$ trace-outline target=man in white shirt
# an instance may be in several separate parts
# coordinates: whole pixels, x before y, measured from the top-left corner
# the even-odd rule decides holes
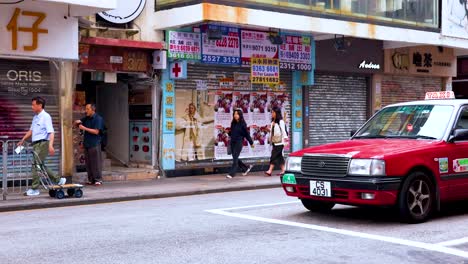
[[[48,155],[54,155],[55,151],[53,147],[54,139],[54,130],[51,117],[44,109],[45,107],[45,99],[38,97],[34,97],[32,100],[32,109],[35,114],[30,129],[18,144],[19,145],[23,145],[24,141],[31,137],[32,137],[32,141],[33,151],[36,152],[40,160],[39,162],[44,162]],[[33,163],[32,170],[33,180],[31,188],[24,194],[28,196],[36,196],[40,194],[39,188],[40,184],[40,180],[36,168]],[[57,175],[44,165],[50,178],[59,185],[62,185],[66,183],[66,178],[59,178]]]

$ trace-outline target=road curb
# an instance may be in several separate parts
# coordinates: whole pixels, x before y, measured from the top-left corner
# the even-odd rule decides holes
[[[141,200],[152,199],[166,198],[187,196],[218,193],[240,191],[267,189],[269,189],[281,187],[281,184],[276,183],[274,184],[268,184],[256,186],[248,186],[230,187],[214,189],[209,189],[185,191],[168,193],[147,194],[112,197],[97,198],[86,200],[86,195],[84,199],[68,199],[58,202],[30,204],[19,205],[17,204],[9,206],[0,207],[0,212],[7,212],[27,210],[41,209],[74,206],[98,204]]]

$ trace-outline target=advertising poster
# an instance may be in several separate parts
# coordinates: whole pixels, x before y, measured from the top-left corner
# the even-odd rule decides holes
[[[166,38],[169,42],[168,53],[168,58],[180,59],[195,60],[201,60],[201,51],[200,34],[192,32],[186,32],[168,31]]]
[[[251,58],[278,58],[278,45],[272,44],[269,38],[269,32],[264,32],[257,31],[241,30],[241,46],[242,66],[250,66],[250,62]]]
[[[210,64],[237,65],[241,65],[240,50],[240,41],[239,30],[240,29],[236,28],[214,25],[205,25],[201,28],[202,32],[202,62]],[[218,33],[220,32],[222,36],[221,39],[214,40],[210,40],[209,37],[211,34],[215,34],[214,32]]]
[[[252,89],[251,84],[250,77],[251,79],[251,74],[249,73],[243,73],[235,72],[234,75],[234,86],[236,90],[250,90]]]
[[[233,98],[234,102],[234,106],[233,109],[238,109],[242,110],[244,118],[247,124],[250,124],[252,119],[251,118],[250,100],[251,98],[250,92],[234,92],[234,96]]]
[[[221,125],[227,127],[229,127],[232,119],[233,101],[233,91],[217,91],[215,97],[215,104],[214,108],[215,114],[215,124],[217,125]]]
[[[311,46],[311,38],[304,36],[298,36],[284,35],[283,38],[283,44],[279,48],[279,52],[280,68],[282,69],[300,71],[312,71]]]
[[[209,104],[215,100],[212,93],[208,91],[186,90],[176,90],[176,114],[175,137],[175,158],[176,162],[186,162],[210,159],[214,158],[214,139],[211,135],[214,127],[215,116],[213,112],[213,107]]]
[[[252,92],[251,94],[250,103],[251,101],[250,108],[252,121],[252,125],[262,126],[270,124],[271,115],[269,111],[269,106],[268,93],[266,92]]]
[[[253,58],[251,58],[251,82],[254,84],[278,84],[280,81],[280,73],[279,60],[277,59]]]
[[[216,125],[215,128],[214,133],[215,141],[214,145],[215,151],[215,158],[218,159],[228,159],[232,158],[232,156],[227,154],[227,147],[230,142],[229,131],[230,133],[230,126],[228,126]]]
[[[468,2],[464,0],[442,0],[442,34],[448,36],[460,38],[468,39],[468,16],[467,18],[468,10]]]
[[[255,148],[251,150],[252,152],[252,156],[255,157],[266,157],[270,156],[271,152],[271,147],[269,143],[269,139],[270,135],[269,131],[270,129],[270,124],[260,126],[256,125],[252,125],[250,128],[251,135],[252,139],[254,142]]]

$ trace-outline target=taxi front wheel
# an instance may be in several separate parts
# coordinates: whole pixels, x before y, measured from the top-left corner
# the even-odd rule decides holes
[[[307,199],[301,199],[301,201],[304,207],[312,212],[327,212],[331,210],[335,205],[335,203],[325,202],[318,201]]]
[[[414,172],[408,176],[404,182],[400,192],[398,203],[399,207],[400,215],[403,221],[410,223],[420,223],[426,221],[430,216],[433,209],[435,192],[434,191],[433,185],[428,176],[422,172]]]

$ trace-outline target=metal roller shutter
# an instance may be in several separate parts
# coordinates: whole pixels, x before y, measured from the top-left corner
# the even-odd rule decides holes
[[[188,77],[187,79],[175,80],[175,89],[197,89],[196,80],[206,80],[208,87],[219,87],[219,79],[211,79],[207,76],[211,74],[222,75],[227,78],[233,78],[235,73],[250,73],[250,68],[246,67],[228,67],[198,64],[189,64],[187,71]],[[194,168],[195,167],[204,167],[208,166],[213,167],[223,167],[230,165],[231,161],[219,160],[202,160],[196,164],[185,165],[182,163],[176,166],[178,169],[182,169],[186,167]],[[292,71],[280,71],[280,80],[285,83],[286,89],[289,95],[290,105],[285,109],[290,120],[291,109],[290,107],[292,99],[291,91],[292,89]],[[247,162],[259,164],[267,164],[269,157],[260,157],[257,159],[246,159]],[[252,85],[252,91],[264,90],[262,85]],[[291,132],[291,124],[287,130]]]
[[[0,140],[4,141],[9,140],[20,140],[30,128],[33,116],[34,115],[31,109],[31,99],[36,96],[42,96],[46,101],[45,110],[51,115],[55,132],[55,146],[56,152],[54,156],[48,158],[47,165],[54,171],[59,171],[60,161],[61,131],[58,93],[55,78],[51,72],[49,62],[40,61],[10,60],[0,59]],[[8,169],[9,173],[19,172],[20,169],[24,172],[25,168],[19,168],[12,161],[8,163]],[[10,148],[9,153],[13,151]]]
[[[322,74],[315,75],[315,85],[309,87],[308,91],[309,111],[309,146],[314,146],[348,139],[350,135],[350,131],[356,129],[367,121],[368,81],[366,77],[358,76],[345,76]]]

